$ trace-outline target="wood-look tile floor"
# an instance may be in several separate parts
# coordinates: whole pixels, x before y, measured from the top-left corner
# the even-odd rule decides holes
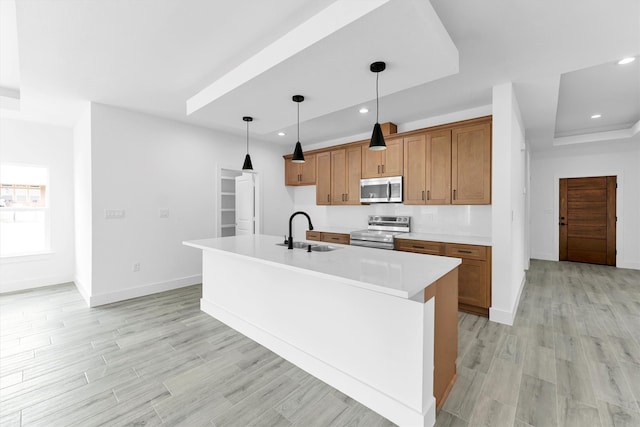
[[[88,309],[72,283],[23,292],[0,295],[0,426],[184,425],[189,426],[388,426],[392,423],[199,310],[200,287],[195,286],[91,309]],[[437,419],[437,426],[622,426],[640,426],[640,272],[581,264],[533,261],[513,328],[463,313],[459,317],[458,380]]]

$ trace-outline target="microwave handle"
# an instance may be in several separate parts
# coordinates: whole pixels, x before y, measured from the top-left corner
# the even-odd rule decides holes
[[[387,200],[390,200],[391,192],[391,184],[390,180],[388,181],[387,182],[387,192],[386,197],[387,195]]]

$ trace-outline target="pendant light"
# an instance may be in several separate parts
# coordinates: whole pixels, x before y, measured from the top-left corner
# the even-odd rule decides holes
[[[297,133],[298,139],[296,143],[292,159],[292,163],[304,163],[305,161],[300,141],[299,133],[300,123],[300,118],[299,111],[300,103],[304,101],[304,96],[300,95],[293,95],[292,100],[298,104],[297,111]]]
[[[379,73],[385,70],[386,66],[385,62],[375,62],[370,65],[370,71],[376,73],[376,120],[369,145],[369,149],[377,151],[381,150],[385,150],[387,148],[385,143],[380,124],[378,119],[379,109],[378,105],[379,101],[378,88],[378,81]]]
[[[246,131],[247,139],[247,154],[246,154],[242,168],[243,171],[249,170],[253,170],[252,162],[249,153],[249,124],[253,119],[254,118],[248,116],[244,116],[243,119],[246,123],[247,127],[247,133]]]

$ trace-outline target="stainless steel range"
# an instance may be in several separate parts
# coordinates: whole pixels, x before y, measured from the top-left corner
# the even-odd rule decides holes
[[[370,215],[368,218],[368,229],[350,232],[350,245],[371,247],[385,249],[394,249],[394,239],[397,235],[410,232],[410,216],[394,216]]]

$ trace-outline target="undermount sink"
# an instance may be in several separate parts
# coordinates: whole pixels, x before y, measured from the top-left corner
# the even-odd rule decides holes
[[[297,249],[303,249],[307,250],[309,245],[311,245],[311,251],[318,252],[327,252],[335,250],[340,248],[335,246],[315,244],[310,244],[306,242],[293,242],[293,247]],[[287,247],[288,245],[284,243],[276,243],[277,246],[282,246]]]
[[[297,241],[299,242],[294,241],[293,243],[293,247],[295,248],[302,249],[307,249],[307,248],[309,244],[305,242]],[[286,243],[276,243],[276,245],[281,246],[287,247],[289,245]]]

